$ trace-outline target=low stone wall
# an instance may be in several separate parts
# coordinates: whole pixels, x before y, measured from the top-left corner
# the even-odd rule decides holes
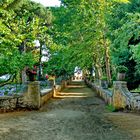
[[[33,81],[35,82],[30,82],[28,85],[28,91],[22,95],[18,96],[1,96],[0,99],[0,112],[7,112],[12,111],[18,109],[38,109],[46,103],[50,98],[54,97],[54,94],[56,94],[66,87],[69,82],[70,81],[62,81],[61,85],[56,85],[56,87],[52,89],[48,89],[40,90],[40,83],[37,81]]]
[[[45,90],[41,90],[41,95],[40,102],[40,106],[43,106],[49,99],[53,97],[53,93],[54,93],[53,89],[43,89]]]
[[[28,90],[24,95],[23,93],[24,98],[23,99],[25,105],[26,103],[27,108],[35,109],[39,109],[40,107],[40,99],[41,101],[40,96],[40,82],[38,81],[33,81],[35,82],[30,82],[28,85]]]
[[[51,88],[50,90],[46,89],[47,90],[42,90],[40,96],[40,102],[36,102],[36,100],[30,100],[30,98],[25,95],[19,96],[4,96],[0,97],[0,112],[7,112],[16,110],[21,109],[38,109],[46,103],[49,99],[53,97],[53,91]]]
[[[101,88],[103,87],[98,86],[95,84],[91,82],[86,80],[86,84],[96,92],[98,96],[104,100],[107,104],[112,104],[112,95],[113,97],[112,91],[111,91],[107,89]]]
[[[0,98],[0,111],[2,112],[11,111],[9,110],[14,110],[16,107],[17,101],[17,97],[3,96],[1,97]]]
[[[96,92],[98,96],[102,98],[106,103],[112,105],[115,109],[119,110],[120,109],[124,109],[128,108],[127,109],[136,111],[140,111],[140,96],[139,94],[135,94],[130,92],[129,91],[127,87],[127,83],[124,81],[115,81],[113,84],[113,91],[111,91],[107,89],[105,89],[87,80],[85,80],[86,84],[90,87]]]
[[[126,108],[131,110],[140,111],[140,96],[139,94],[135,94],[130,92],[127,87],[127,82],[123,81],[115,81],[113,84],[113,106],[118,109],[121,108],[125,109]]]

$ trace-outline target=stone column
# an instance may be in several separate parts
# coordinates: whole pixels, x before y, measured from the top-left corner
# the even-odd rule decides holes
[[[26,94],[24,99],[28,107],[32,109],[39,109],[40,107],[40,82],[36,81],[32,82],[31,81],[28,85],[28,90]]]
[[[125,91],[128,91],[127,86],[127,82],[123,81],[114,81],[113,84],[113,106],[117,109],[124,109],[126,107],[127,103],[127,99],[125,95]]]

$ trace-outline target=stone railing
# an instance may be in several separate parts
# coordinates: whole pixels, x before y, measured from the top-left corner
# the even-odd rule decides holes
[[[87,80],[85,80],[86,84],[96,92],[98,96],[104,100],[107,104],[112,104],[112,95],[113,97],[112,91],[111,91],[107,89],[102,88],[101,86],[97,85],[96,84],[91,82]]]
[[[130,92],[127,87],[127,82],[123,81],[115,81],[113,84],[113,106],[118,109],[121,108],[126,108],[132,110],[136,110],[140,111],[140,94],[135,94]]]
[[[85,80],[86,84],[90,87],[96,92],[99,97],[103,98],[106,103],[112,105],[116,110],[123,109],[127,109],[131,110],[140,111],[140,94],[135,94],[130,92],[127,87],[127,82],[123,81],[114,81],[113,84],[113,90],[111,91],[107,89],[100,86],[101,85],[97,85],[94,83],[89,82],[91,81]]]
[[[5,112],[12,111],[18,109],[38,109],[46,103],[50,98],[54,97],[54,94],[56,94],[66,87],[69,82],[70,81],[62,81],[62,82],[60,85],[56,85],[56,87],[52,87],[54,88],[40,90],[40,83],[37,81],[33,81],[35,82],[30,82],[28,85],[28,90],[24,94],[16,96],[1,96],[0,99],[0,112]]]

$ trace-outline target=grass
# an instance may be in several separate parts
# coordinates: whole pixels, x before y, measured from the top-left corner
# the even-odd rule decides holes
[[[112,112],[115,112],[116,110],[114,106],[112,105],[106,105],[106,109]]]
[[[140,87],[139,87],[135,89],[130,91],[131,92],[136,92],[140,93]]]

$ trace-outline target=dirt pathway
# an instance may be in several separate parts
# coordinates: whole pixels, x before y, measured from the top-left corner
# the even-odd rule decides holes
[[[140,140],[140,115],[136,114],[126,113],[119,112],[115,113],[108,113],[107,115],[109,120],[111,121],[120,128],[128,132],[133,135],[133,139],[136,140]]]
[[[86,87],[83,83],[75,82],[66,89],[59,95],[57,99],[51,99],[40,111],[24,112],[17,112],[4,114],[0,114],[0,140],[135,140],[139,137],[137,134],[135,138],[133,131],[129,131],[129,127],[127,128],[121,126],[123,122],[121,116],[122,115],[116,115],[116,113],[111,113],[105,109],[105,105],[103,101],[96,97],[95,93],[90,89]]]

